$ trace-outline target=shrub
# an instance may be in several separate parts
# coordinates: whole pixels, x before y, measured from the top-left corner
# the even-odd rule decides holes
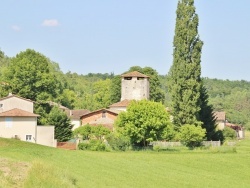
[[[111,149],[118,151],[126,151],[131,145],[130,146],[130,142],[129,138],[126,137],[121,135],[119,136],[112,134],[113,135],[109,135],[107,138],[108,144],[110,145]]]
[[[90,144],[85,142],[83,143],[79,143],[78,145],[78,149],[81,150],[88,150],[89,145]]]
[[[80,150],[84,150],[99,151],[108,151],[108,148],[105,143],[104,143],[100,140],[90,140],[89,142],[85,142],[81,143],[78,144],[78,149]]]
[[[233,129],[229,127],[225,127],[223,131],[223,136],[225,140],[231,140],[236,139],[236,131]]]
[[[90,140],[89,145],[89,150],[94,151],[105,151],[106,150],[106,146],[102,141],[98,140]]]
[[[190,148],[192,148],[196,147],[201,146],[201,144],[205,136],[205,129],[203,129],[199,126],[191,125],[186,124],[188,125],[183,125],[180,130],[180,139],[182,143],[186,146]]]

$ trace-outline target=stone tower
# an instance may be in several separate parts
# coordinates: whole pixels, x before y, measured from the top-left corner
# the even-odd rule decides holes
[[[149,76],[139,73],[141,72],[134,71],[129,73],[128,73],[121,76],[122,77],[121,88],[121,101],[126,100],[136,100],[149,99]]]

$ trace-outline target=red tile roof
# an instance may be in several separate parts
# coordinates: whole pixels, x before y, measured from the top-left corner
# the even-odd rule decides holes
[[[121,75],[123,77],[139,77],[148,78],[150,77],[137,71],[132,71],[134,72],[131,72]]]
[[[14,109],[0,113],[0,117],[37,117],[40,115],[36,114],[19,109],[15,108]]]
[[[66,113],[69,118],[74,119],[80,119],[80,117],[90,112],[89,110],[83,109],[80,109],[76,110],[65,110]]]
[[[80,119],[81,119],[86,116],[88,116],[97,112],[102,111],[106,111],[111,113],[115,115],[118,115],[118,113],[112,110],[106,109],[102,108],[104,109],[101,109],[87,113],[81,116],[80,115]]]
[[[215,119],[218,121],[225,121],[226,120],[226,116],[225,112],[214,112]]]
[[[131,100],[125,99],[125,100],[115,103],[109,106],[112,107],[126,107],[130,104]]]

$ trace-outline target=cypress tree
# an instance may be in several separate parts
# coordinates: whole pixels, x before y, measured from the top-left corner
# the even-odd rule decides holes
[[[174,46],[173,59],[173,64],[170,70],[169,75],[169,90],[171,98],[172,103],[171,108],[173,119],[174,124],[178,127],[185,124],[189,124],[202,125],[201,118],[200,120],[202,102],[201,99],[202,84],[201,75],[201,54],[203,43],[200,39],[198,33],[198,25],[199,21],[198,16],[195,11],[194,0],[179,0],[176,13],[176,20],[175,33],[173,45]]]
[[[203,124],[202,123],[202,128],[205,128],[206,130],[206,136],[207,140],[222,140],[222,138],[218,131],[217,133],[216,130],[216,120],[214,114],[212,105],[208,104],[209,95],[208,94],[206,89],[204,85],[202,83],[201,94],[200,93],[201,104],[200,119]]]

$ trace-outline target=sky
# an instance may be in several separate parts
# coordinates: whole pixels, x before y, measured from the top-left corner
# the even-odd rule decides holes
[[[79,74],[98,73],[108,73],[121,74],[126,71],[132,66],[151,67],[163,76],[167,74],[173,62],[173,41],[175,25],[175,14],[178,0],[74,0],[70,1],[62,0],[2,0],[0,8],[0,48],[7,56],[12,57],[29,48],[41,53],[58,64],[64,73],[71,71]],[[233,0],[195,0],[196,11],[199,16],[199,35],[204,44],[202,51],[202,77],[235,80],[245,80],[250,81],[250,1],[246,0],[237,1]]]

